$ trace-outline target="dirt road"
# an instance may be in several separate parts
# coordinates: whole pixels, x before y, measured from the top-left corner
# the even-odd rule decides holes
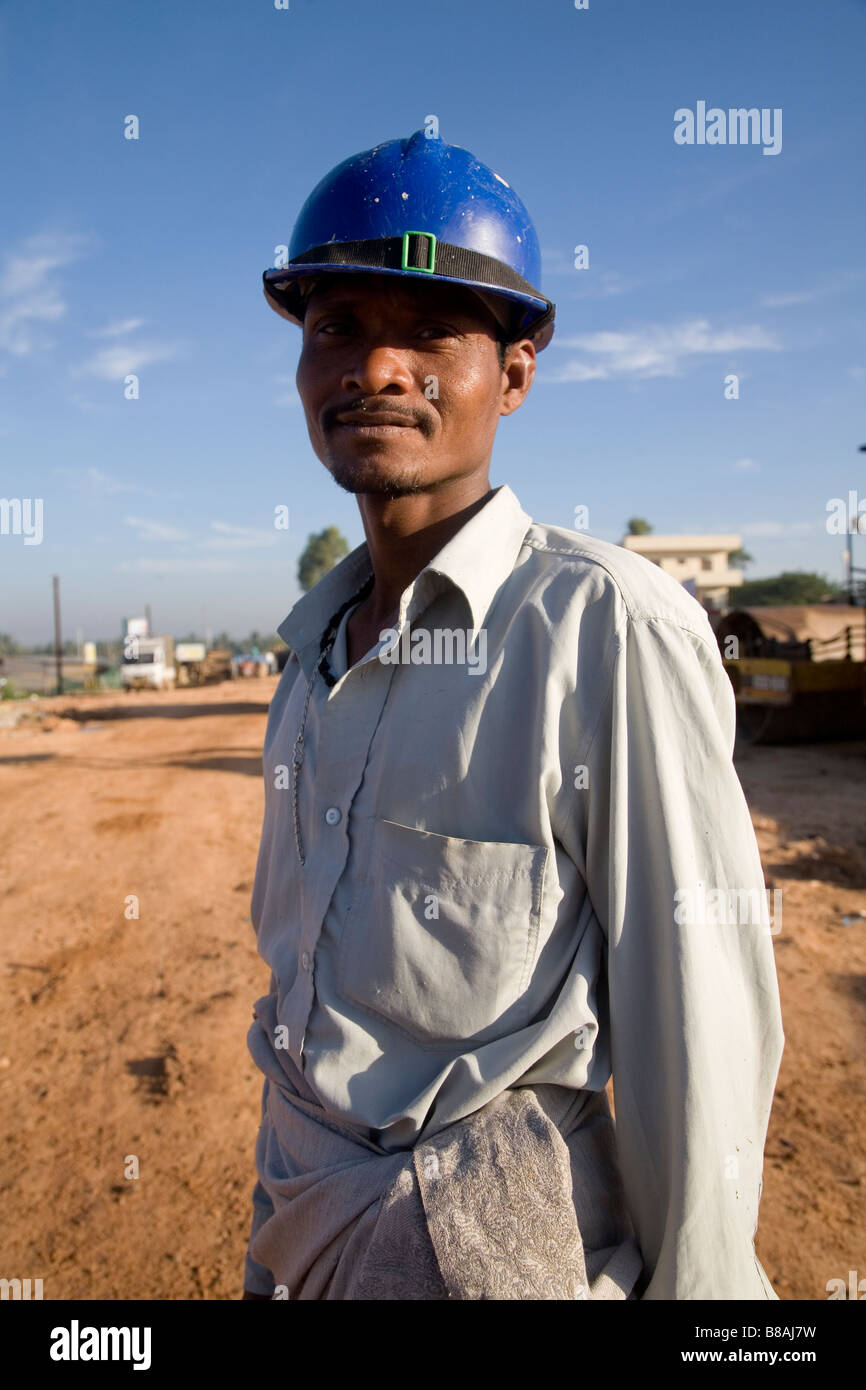
[[[1,1276],[44,1278],[44,1298],[237,1298],[248,1229],[261,1082],[244,1045],[253,1001],[268,988],[268,971],[258,957],[248,916],[263,801],[259,753],[275,678],[158,695],[69,697],[33,704],[34,721],[0,729],[2,961],[0,1080],[5,1131],[0,1152]],[[866,918],[843,925],[842,916],[866,910],[866,835],[862,793],[866,745],[746,750],[738,763],[759,837],[769,884],[783,889],[783,926],[775,938],[787,1041],[767,1148],[758,1253],[781,1298],[825,1299],[827,1280],[866,1270],[866,1162],[863,1151]]]

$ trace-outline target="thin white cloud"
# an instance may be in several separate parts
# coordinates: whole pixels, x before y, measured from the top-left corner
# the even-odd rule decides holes
[[[843,271],[835,275],[827,277],[812,287],[777,293],[763,294],[758,301],[763,308],[783,308],[797,306],[818,301],[831,295],[851,289],[863,281],[866,276],[866,271]]]
[[[791,538],[804,536],[816,530],[817,523],[808,521],[792,522],[782,522],[773,520],[744,523],[736,529],[745,536]]]
[[[691,180],[677,193],[655,209],[650,208],[642,213],[642,221],[650,225],[666,223],[684,215],[696,208],[702,208],[719,201],[734,204],[733,194],[744,186],[762,178],[761,167],[753,161],[750,166],[744,164],[736,173],[713,179],[706,178],[702,185]]]
[[[580,382],[605,379],[613,374],[607,367],[599,364],[593,365],[577,360],[570,362],[555,375],[548,375],[541,379],[549,383]]]
[[[127,492],[140,493],[146,491],[136,484],[117,479],[94,467],[88,467],[87,472],[87,482],[94,491],[108,495]]]
[[[4,267],[0,280],[0,293],[5,297],[18,297],[42,288],[49,273],[67,263],[71,258],[59,243],[55,244],[49,238],[35,237],[26,242],[24,251],[7,254],[4,261]]]
[[[780,351],[781,346],[775,338],[759,325],[712,329],[707,320],[693,320],[676,325],[650,324],[625,332],[605,331],[559,339],[559,348],[578,349],[581,355],[568,361],[549,380],[558,383],[628,377],[643,379],[679,375],[684,365],[695,358],[749,351]]]
[[[578,275],[576,299],[604,299],[627,293],[638,287],[640,281],[627,279],[619,271],[605,271],[594,277],[589,269],[585,272],[574,272]]]
[[[621,272],[612,270],[598,271],[594,269],[590,252],[590,265],[584,269],[575,268],[573,251],[567,254],[560,246],[541,251],[542,269],[542,278],[566,276],[572,277],[576,285],[578,298],[605,298],[625,293],[637,287],[640,281],[625,278]]]
[[[119,344],[104,348],[74,370],[74,375],[91,375],[106,381],[119,381],[131,374],[138,374],[143,367],[175,358],[181,349],[179,344],[150,342],[135,344]]]
[[[141,318],[129,318],[111,323],[100,329],[92,330],[88,336],[95,337],[113,337],[124,336],[135,331],[145,324],[146,320]]]
[[[122,493],[134,493],[151,496],[156,495],[135,483],[118,479],[92,466],[82,470],[63,467],[54,468],[54,474],[67,479],[67,485],[75,489],[88,491],[101,495],[110,495]]]
[[[274,545],[280,540],[275,528],[267,529],[240,526],[218,521],[211,521],[211,530],[215,533],[201,543],[205,548],[227,550],[240,550]]]
[[[568,275],[575,274],[574,259],[573,254],[567,255],[561,247],[555,247],[541,248],[542,274],[544,278],[551,276]]]
[[[273,399],[275,405],[295,407],[301,403],[295,385],[295,377],[291,375],[275,375],[272,380],[283,388],[282,393]]]
[[[131,561],[124,561],[118,564],[117,569],[124,572],[130,572],[166,574],[175,574],[201,572],[225,572],[238,568],[233,561],[201,556],[184,556],[182,557],[140,557]]]
[[[766,294],[761,296],[759,302],[762,307],[771,308],[780,308],[793,306],[811,302],[821,298],[825,292],[817,289],[794,291],[786,293]]]
[[[123,518],[124,523],[139,531],[139,539],[145,541],[188,541],[190,537],[188,532],[171,524],[152,519],[132,516],[127,516]]]
[[[34,324],[55,322],[66,314],[66,305],[49,291],[44,299],[33,298],[12,303],[0,309],[0,348],[15,356],[27,356],[38,346],[38,340],[32,332]],[[46,348],[53,346],[53,342],[43,341],[40,346]]]
[[[77,410],[87,413],[93,413],[104,414],[111,411],[112,407],[104,401],[94,401],[81,392],[71,392],[68,397],[69,404]]]
[[[214,520],[209,523],[209,534],[202,536],[161,520],[136,516],[124,516],[123,521],[138,532],[138,539],[144,542],[183,543],[185,553],[184,557],[174,557],[189,559],[191,551],[231,551],[258,550],[278,544],[279,537],[275,528],[250,527]]]
[[[60,292],[57,277],[52,274],[83,255],[84,241],[81,237],[40,234],[26,239],[16,250],[6,253],[0,273],[0,350],[16,357],[25,357],[36,351],[44,351],[53,347],[53,342],[42,337],[38,330],[39,325],[56,322],[66,314],[67,306]]]
[[[760,464],[755,460],[749,457],[742,457],[735,462],[734,466],[737,470],[744,471],[760,471]]]

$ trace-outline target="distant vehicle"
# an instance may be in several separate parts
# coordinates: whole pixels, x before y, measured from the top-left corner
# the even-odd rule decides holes
[[[866,737],[866,609],[838,604],[751,607],[728,612],[718,623],[714,632],[736,697],[738,734],[744,743],[778,743]]]
[[[202,642],[178,642],[175,647],[175,661],[179,664],[185,664],[200,663],[204,661],[207,653],[206,645]]]
[[[237,654],[233,659],[237,675],[241,678],[262,677],[271,674],[274,668],[273,664],[273,655],[269,653],[262,654],[257,649],[250,653]]]
[[[177,682],[178,686],[194,686],[214,683],[233,678],[233,673],[231,653],[226,649],[214,649],[207,651],[204,643],[178,643],[176,647]]]
[[[124,641],[120,671],[122,688],[129,690],[140,689],[173,689],[176,681],[176,669],[174,661],[174,639],[170,636],[147,636],[127,635]]]

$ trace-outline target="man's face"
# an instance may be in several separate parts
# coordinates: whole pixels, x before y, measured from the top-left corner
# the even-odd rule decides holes
[[[534,348],[527,339],[509,352],[504,371],[498,361],[495,320],[472,291],[438,282],[369,273],[322,275],[309,297],[303,325],[303,343],[296,379],[313,449],[341,487],[351,492],[393,497],[430,490],[445,481],[462,477],[488,466],[498,419],[517,408],[529,390],[535,366]]]

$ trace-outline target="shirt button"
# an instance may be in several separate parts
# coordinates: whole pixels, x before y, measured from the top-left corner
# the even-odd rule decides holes
[[[341,819],[341,811],[336,807],[331,806],[325,811],[325,820],[328,825],[337,825]]]
[[[306,970],[309,968],[310,960],[309,955],[305,950],[300,957],[300,962],[303,969]]]

